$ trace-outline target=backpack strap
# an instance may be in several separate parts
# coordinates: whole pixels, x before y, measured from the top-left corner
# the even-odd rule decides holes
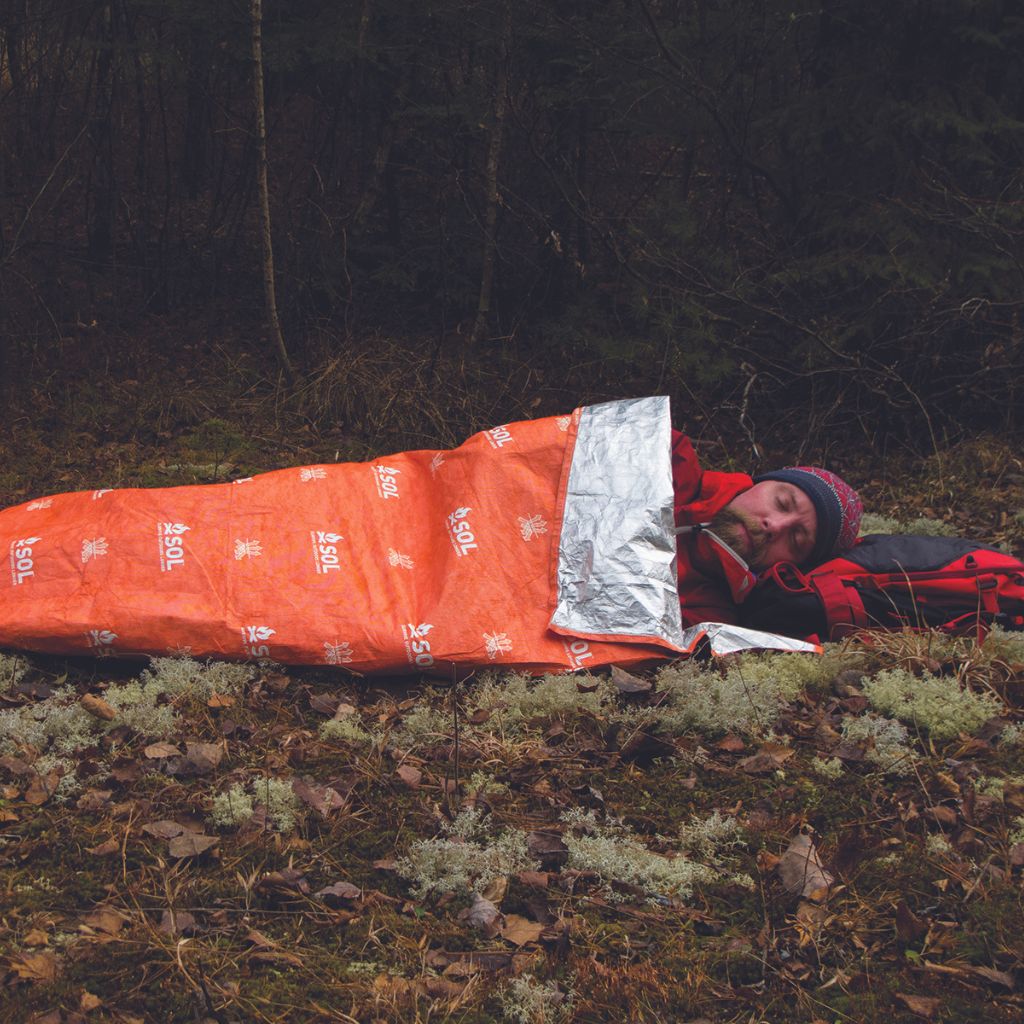
[[[809,582],[819,597],[824,608],[830,634],[829,639],[841,638],[869,625],[865,608],[856,587],[845,585],[841,577],[829,572],[810,575]]]

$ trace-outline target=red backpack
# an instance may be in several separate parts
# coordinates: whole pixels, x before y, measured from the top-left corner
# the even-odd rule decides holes
[[[953,537],[905,535],[870,535],[862,538],[852,550],[815,568],[802,571],[790,563],[779,563],[762,573],[749,598],[740,607],[741,625],[801,638],[834,641],[862,629],[933,628],[956,634],[976,632],[980,640],[992,624],[1015,630],[1024,629],[1024,562],[985,544]]]

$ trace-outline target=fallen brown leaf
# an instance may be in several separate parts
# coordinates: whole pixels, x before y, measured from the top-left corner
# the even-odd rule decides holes
[[[224,749],[222,745],[202,742],[187,743],[185,759],[195,774],[204,774],[213,770],[220,762],[224,753]]]
[[[115,838],[111,838],[93,847],[86,848],[86,852],[95,856],[108,856],[120,852],[121,848],[121,844],[119,840]]]
[[[96,908],[83,919],[82,924],[95,931],[100,931],[110,935],[116,934],[121,929],[125,922],[124,916],[112,908],[100,906]]]
[[[893,993],[893,997],[900,1002],[911,1012],[923,1017],[930,1018],[935,1015],[942,1003],[942,999],[898,993]]]
[[[333,906],[345,902],[351,902],[362,898],[362,890],[353,884],[345,881],[339,881],[318,891],[314,895],[320,898],[326,903]]]
[[[79,1002],[79,1007],[83,1013],[88,1013],[98,1008],[103,1005],[102,999],[86,990],[83,990]]]
[[[773,743],[766,743],[754,754],[739,761],[737,766],[743,771],[749,774],[764,774],[778,770],[794,753],[793,748]]]
[[[834,879],[824,868],[809,836],[801,834],[794,838],[790,845],[780,858],[777,868],[784,887],[788,893],[817,901],[825,899]]]
[[[292,790],[298,798],[318,812],[322,817],[327,818],[332,812],[344,809],[347,805],[348,801],[333,788],[326,786],[311,785],[298,778],[293,778],[292,783]]]
[[[419,769],[411,765],[404,764],[399,766],[395,773],[403,783],[404,783],[410,788],[415,789],[419,788],[422,780],[423,774]]]
[[[610,681],[615,690],[622,695],[637,695],[650,693],[654,687],[652,681],[639,678],[613,664],[610,671]]]
[[[568,848],[559,833],[545,830],[538,830],[528,834],[527,842],[528,852],[534,857],[539,859],[544,867],[551,870],[556,870],[568,861],[569,853]]]
[[[176,911],[166,908],[162,913],[158,931],[163,934],[173,937],[180,935],[195,935],[199,929],[195,916],[187,911]]]
[[[215,846],[219,843],[219,837],[187,832],[171,839],[169,843],[169,855],[174,859],[183,859],[187,857],[198,856]]]
[[[159,759],[171,757],[180,756],[181,752],[175,745],[164,742],[158,742],[149,745],[144,748],[143,752],[146,757],[150,759]]]
[[[165,819],[159,821],[142,825],[141,830],[145,833],[160,839],[168,840],[179,836],[187,830],[180,823]]]
[[[116,716],[116,709],[100,697],[87,693],[80,698],[80,705],[86,712],[100,720],[107,721],[113,720]]]
[[[49,983],[55,980],[59,971],[59,962],[53,953],[45,951],[34,953],[25,953],[12,958],[10,962],[10,968],[22,979],[35,982]]]
[[[40,806],[48,800],[56,790],[60,780],[60,776],[56,771],[45,774],[34,774],[24,795],[25,802],[34,806]]]
[[[497,907],[478,893],[474,893],[471,906],[458,913],[458,919],[484,934],[488,938],[494,938],[498,933],[501,927],[501,914]]]
[[[519,915],[510,914],[505,917],[505,924],[501,929],[500,933],[503,939],[512,943],[518,947],[534,942],[539,942],[540,936],[544,929],[543,925],[531,921]]]

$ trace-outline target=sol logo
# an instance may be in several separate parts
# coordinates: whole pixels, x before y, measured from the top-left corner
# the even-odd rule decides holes
[[[417,625],[409,623],[401,626],[408,662],[422,668],[431,667],[434,663],[430,642],[424,638],[433,628],[433,624],[423,623]]]
[[[400,497],[396,478],[401,470],[383,465],[375,464],[371,466],[374,475],[374,479],[378,494],[383,499],[396,498]]]
[[[182,535],[190,529],[187,525],[177,523],[164,522],[158,524],[158,537],[161,572],[171,572],[175,566],[183,565],[185,560]]]
[[[447,516],[446,523],[448,532],[457,556],[462,557],[478,547],[473,529],[466,517],[473,510],[468,507],[460,507]]]
[[[109,653],[114,643],[117,638],[117,634],[109,630],[101,629],[93,629],[88,631],[85,635],[91,647],[102,653]]]
[[[41,537],[29,537],[13,541],[10,546],[10,560],[12,580],[12,585],[21,585],[28,579],[34,576],[34,560],[33,547],[40,542]]]
[[[243,651],[251,658],[266,658],[270,656],[270,647],[264,642],[277,632],[270,627],[258,625],[241,626]]]
[[[506,426],[497,426],[485,432],[488,441],[492,448],[499,449],[505,445],[514,442],[514,439],[508,430]]]
[[[340,560],[338,552],[338,542],[344,539],[342,535],[337,533],[321,531],[310,531],[316,572],[323,574],[340,569]]]
[[[571,642],[563,641],[563,646],[569,661],[569,668],[573,670],[578,670],[584,668],[584,662],[594,657],[588,642],[581,640],[576,640]]]

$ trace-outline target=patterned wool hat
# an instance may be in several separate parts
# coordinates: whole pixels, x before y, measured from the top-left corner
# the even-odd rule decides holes
[[[815,546],[809,559],[809,564],[818,564],[851,548],[856,540],[859,530],[863,507],[857,492],[836,475],[820,467],[789,467],[754,477],[754,483],[769,480],[787,482],[801,489],[810,499],[817,513],[817,534]]]

